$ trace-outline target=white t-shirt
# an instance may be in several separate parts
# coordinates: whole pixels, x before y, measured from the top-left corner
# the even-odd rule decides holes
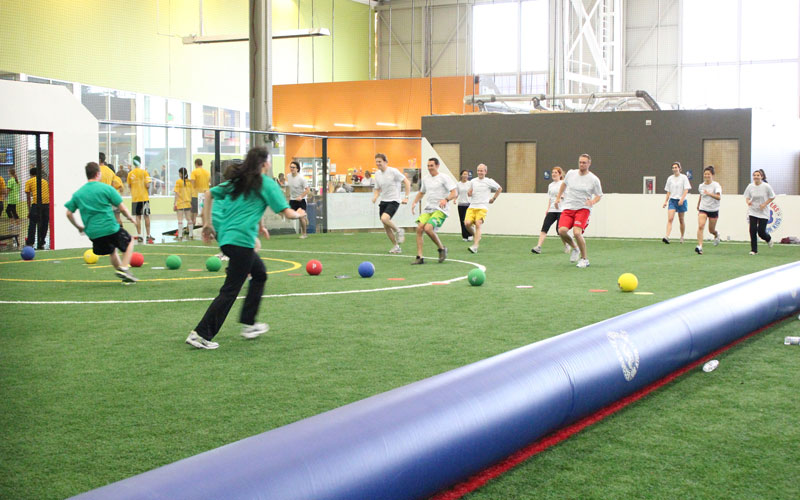
[[[290,199],[294,200],[303,194],[308,186],[307,182],[304,176],[299,173],[293,176],[291,173],[286,177],[286,182],[289,188],[290,194]],[[306,199],[305,195],[302,199]]]
[[[562,210],[563,201],[557,209],[555,204],[558,193],[562,184],[563,184],[563,180],[551,182],[548,187],[548,196],[550,200],[550,206],[548,212],[560,213]]]
[[[360,184],[363,186],[372,186],[373,184],[373,177],[368,178],[366,177],[365,177],[362,179]]]
[[[379,170],[375,172],[374,179],[374,186],[375,190],[380,190],[380,202],[401,202],[401,186],[405,177],[399,170],[393,167],[387,166],[385,172]]]
[[[769,184],[763,181],[760,185],[755,185],[754,183],[750,183],[744,191],[744,197],[751,200],[752,204],[748,208],[748,215],[764,219],[769,219],[769,214],[770,210],[769,205],[763,209],[760,209],[760,205],[775,197],[775,193]]]
[[[678,176],[670,175],[666,182],[665,189],[669,194],[670,199],[680,200],[682,198],[684,190],[691,190],[691,185],[686,174],[679,174]]]
[[[472,195],[470,201],[470,208],[479,209],[488,209],[489,201],[492,193],[500,189],[500,185],[491,178],[485,177],[481,179],[477,177],[470,180],[470,187],[472,190]]]
[[[561,202],[559,206],[561,210],[569,210],[592,209],[585,202],[597,196],[603,196],[601,185],[599,178],[589,171],[584,175],[580,175],[580,171],[576,168],[567,172],[563,182],[566,186]]]
[[[427,194],[425,208],[422,210],[426,213],[430,213],[439,210],[448,215],[448,203],[443,208],[439,206],[439,202],[443,199],[447,198],[451,190],[456,188],[456,182],[451,178],[440,173],[435,176],[431,176],[423,179],[420,192]]]
[[[470,181],[464,182],[460,182],[460,180],[457,184],[457,195],[458,193],[457,204],[460,205],[470,205],[470,200],[467,194],[470,186]]]
[[[715,194],[722,195],[722,189],[720,184],[713,180],[710,184],[701,183],[698,188],[701,197],[700,200],[699,210],[714,212],[719,211],[721,201],[709,196],[709,194]]]

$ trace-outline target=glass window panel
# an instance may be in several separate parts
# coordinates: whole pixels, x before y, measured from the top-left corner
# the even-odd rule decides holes
[[[186,124],[186,114],[185,105],[182,101],[171,99],[167,101],[167,123],[175,125],[182,125]],[[182,147],[185,145],[186,129],[168,129],[168,140],[171,148]]]
[[[108,118],[106,114],[106,95],[104,89],[82,85],[81,88],[81,103],[99,120],[104,120]]]
[[[738,2],[730,0],[694,0],[683,3],[683,63],[728,62],[738,61]]]
[[[789,113],[797,115],[798,111],[798,65],[794,63],[783,63],[779,64],[747,64],[741,66],[741,96],[740,103],[741,107],[748,107],[769,109],[781,113]]]
[[[522,26],[521,39],[522,71],[548,71],[549,39],[549,32],[548,1],[544,0],[522,2]]]
[[[473,44],[474,68],[476,73],[517,72],[518,38],[518,7],[517,3],[499,3],[497,4],[482,4],[473,6]]]
[[[741,57],[742,61],[759,60],[792,59],[798,58],[798,26],[800,18],[800,2],[796,0],[771,0],[767,2],[760,0],[742,0],[742,49]]]
[[[733,108],[738,107],[738,66],[734,65],[720,66],[684,67],[682,78],[682,101],[684,108]]]

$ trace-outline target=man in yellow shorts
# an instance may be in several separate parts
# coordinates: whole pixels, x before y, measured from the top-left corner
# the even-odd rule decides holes
[[[422,198],[424,194],[428,194],[425,207],[416,221],[418,225],[416,231],[417,253],[412,265],[424,264],[423,251],[423,233],[427,234],[438,247],[438,263],[444,262],[447,256],[447,249],[442,243],[435,231],[443,224],[447,216],[449,202],[457,198],[456,183],[452,178],[439,174],[439,160],[435,158],[430,158],[426,164],[431,177],[423,179],[421,187],[411,207],[412,215],[414,214],[417,205]]]
[[[464,224],[468,231],[473,234],[473,245],[467,249],[472,253],[477,253],[481,237],[481,227],[484,222],[488,209],[488,205],[494,202],[502,191],[502,189],[498,183],[490,178],[486,177],[488,168],[484,163],[477,166],[477,177],[472,179],[467,193],[470,198],[470,204],[465,216]],[[495,196],[491,196],[493,191]]]

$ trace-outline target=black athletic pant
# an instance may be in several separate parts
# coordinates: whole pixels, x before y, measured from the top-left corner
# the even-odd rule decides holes
[[[254,325],[267,277],[265,265],[253,248],[247,248],[231,245],[222,245],[221,251],[230,258],[225,281],[218,294],[195,329],[200,336],[207,340],[211,340],[218,333],[238,295],[248,275],[252,276],[241,313],[240,322],[246,325]]]
[[[49,204],[31,204],[29,214],[29,220],[28,231],[26,241],[26,245],[32,246],[36,240],[37,249],[44,249],[46,235],[49,228]],[[37,238],[37,226],[38,228],[38,241]]]
[[[16,208],[16,204],[8,204],[6,208],[6,213],[9,219],[19,219],[19,217]]]
[[[766,230],[768,219],[753,217],[755,216],[749,216],[749,228],[751,244],[751,251],[757,253],[757,235],[762,239],[768,243],[772,240]]]
[[[469,205],[458,205],[459,219],[461,227],[462,238],[468,238],[472,236],[472,235],[467,229],[464,222],[467,210],[469,207]]]

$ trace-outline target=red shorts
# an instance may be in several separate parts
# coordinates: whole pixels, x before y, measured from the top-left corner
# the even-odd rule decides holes
[[[591,210],[583,208],[578,210],[563,210],[559,220],[558,227],[564,227],[568,229],[575,227],[579,227],[585,232],[588,227],[589,218]]]

